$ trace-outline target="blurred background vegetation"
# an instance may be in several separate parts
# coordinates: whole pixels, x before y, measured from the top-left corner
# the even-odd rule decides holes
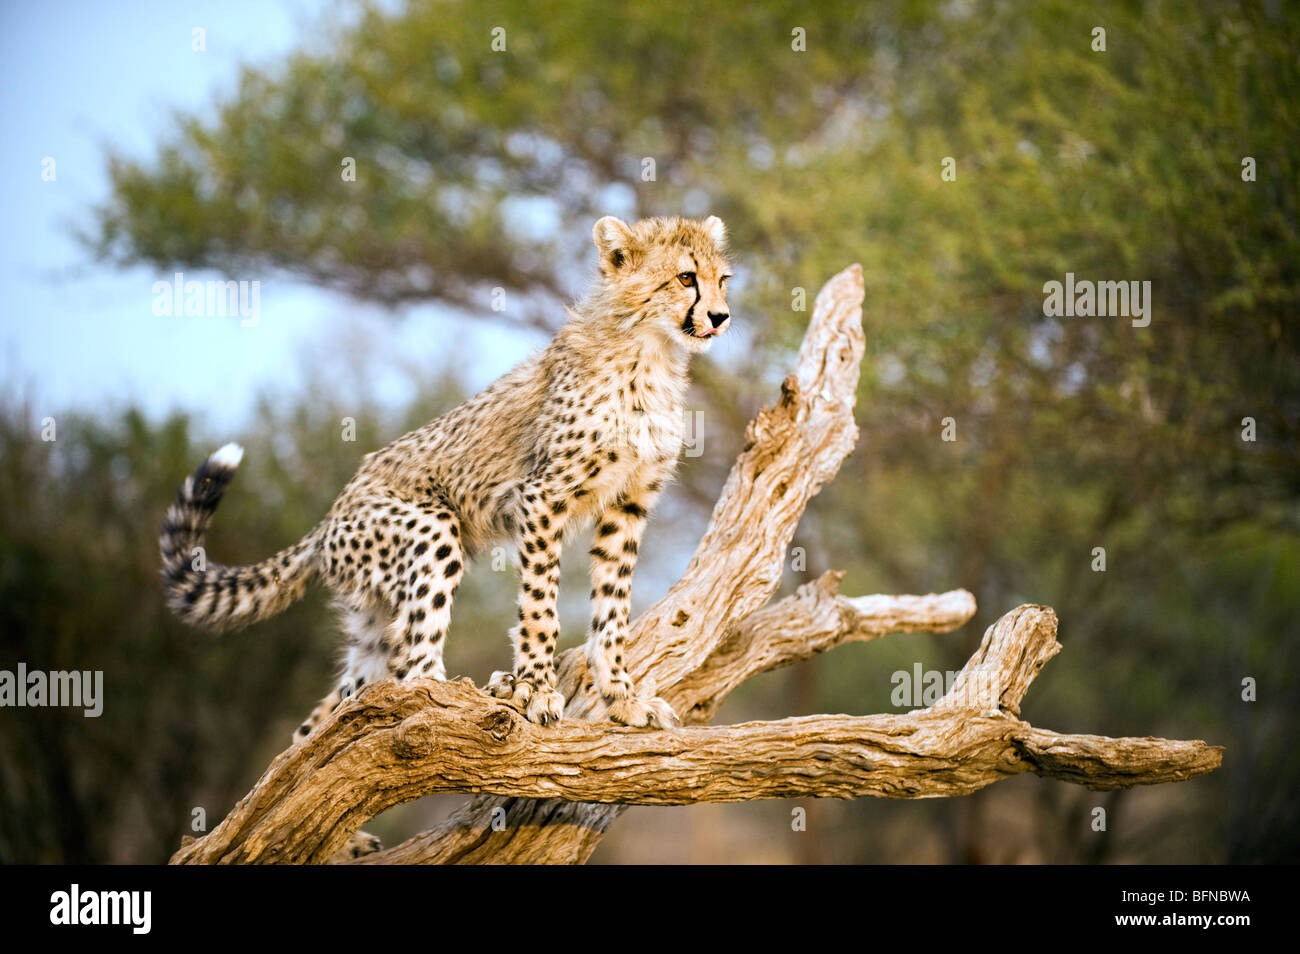
[[[590,224],[598,215],[720,214],[728,223],[741,276],[732,303],[738,333],[695,368],[705,445],[653,519],[634,596],[643,607],[681,570],[754,410],[773,398],[809,317],[791,304],[852,261],[865,268],[867,351],[858,403],[861,445],[809,510],[795,542],[807,556],[788,589],[831,567],[847,569],[843,593],[973,590],[980,615],[957,635],[890,637],[755,679],[726,705],[719,722],[817,712],[890,711],[891,672],[959,668],[988,624],[1021,601],[1055,606],[1065,650],[1036,681],[1024,708],[1030,722],[1062,731],[1204,739],[1227,747],[1222,771],[1190,783],[1107,795],[1021,777],[960,801],[808,803],[808,831],[791,832],[789,803],[631,810],[598,851],[596,861],[1257,862],[1300,858],[1296,746],[1300,619],[1300,214],[1300,10],[1284,3],[1121,3],[1086,12],[1078,3],[919,2],[762,4],[430,2],[363,6],[273,69],[245,69],[237,89],[202,115],[180,115],[154,156],[109,155],[112,196],[84,219],[87,253],[109,263],[247,279],[279,273],[386,306],[425,301],[542,341],[591,273]],[[4,714],[0,736],[0,862],[163,862],[204,806],[211,826],[253,782],[328,685],[338,640],[321,590],[273,622],[227,637],[189,631],[167,616],[156,585],[158,525],[180,479],[219,442],[237,437],[250,451],[209,538],[221,562],[255,562],[309,530],[367,452],[456,403],[467,387],[457,374],[428,371],[410,408],[361,412],[324,366],[296,400],[266,399],[244,434],[208,433],[191,414],[153,420],[136,411],[60,416],[57,442],[41,441],[38,410],[10,391],[0,412],[0,668],[105,669],[109,698],[98,720],[65,709]],[[458,600],[448,668],[481,681],[505,656],[513,583],[481,560]],[[1070,271],[1082,278],[1152,282],[1152,322],[1142,330],[1119,318],[1044,318],[1042,285]],[[392,841],[428,824],[456,800],[426,799],[367,826]],[[579,643],[583,560],[569,556],[566,645]],[[357,442],[340,441],[341,417],[357,418]],[[451,364],[476,362],[446,333]],[[1091,830],[1093,807],[1108,808],[1108,831]],[[1258,680],[1258,702],[1241,701],[1244,677]],[[342,157],[356,159],[356,182],[341,179]],[[1258,440],[1242,441],[1242,418],[1255,418]],[[491,289],[501,287],[510,307],[492,312]],[[1106,572],[1093,571],[1093,547],[1106,547]],[[957,441],[939,439],[945,417],[956,421]],[[940,179],[943,158],[955,158],[956,181]]]

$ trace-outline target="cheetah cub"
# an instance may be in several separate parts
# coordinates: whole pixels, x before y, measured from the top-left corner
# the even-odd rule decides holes
[[[293,546],[254,566],[195,565],[191,559],[243,454],[233,443],[213,453],[183,485],[167,515],[160,539],[165,593],[172,611],[189,623],[228,631],[276,615],[302,596],[309,582],[320,577],[331,589],[347,638],[342,677],[294,735],[301,740],[340,703],[371,681],[445,676],[443,653],[453,599],[469,557],[498,541],[512,540],[518,550],[518,621],[510,633],[514,668],[493,674],[487,691],[514,701],[534,723],[558,722],[566,700],[556,691],[557,602],[561,546],[566,536],[595,521],[597,528],[590,554],[593,609],[585,657],[611,718],[626,725],[665,727],[678,722],[667,702],[638,695],[624,665],[631,579],[647,514],[673,471],[681,448],[688,362],[729,328],[724,223],[714,215],[702,221],[657,217],[631,225],[607,216],[593,226],[600,275],[589,295],[569,309],[568,320],[548,346],[467,402],[366,457],[323,521]]]

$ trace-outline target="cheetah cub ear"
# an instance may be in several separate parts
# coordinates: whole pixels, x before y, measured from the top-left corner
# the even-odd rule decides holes
[[[726,227],[722,220],[716,215],[711,215],[702,222],[705,229],[718,247],[724,246],[726,242]]]
[[[634,249],[634,237],[628,225],[615,216],[605,216],[597,221],[593,229],[593,237],[600,256],[601,270],[611,275],[632,260]]]

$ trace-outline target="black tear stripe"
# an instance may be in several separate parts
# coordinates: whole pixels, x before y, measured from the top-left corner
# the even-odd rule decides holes
[[[699,303],[701,299],[701,285],[699,277],[699,269],[698,264],[692,253],[690,256],[694,267],[696,295],[694,301],[690,307],[682,324],[682,330],[686,333],[694,336],[693,327],[693,313],[694,309]]]

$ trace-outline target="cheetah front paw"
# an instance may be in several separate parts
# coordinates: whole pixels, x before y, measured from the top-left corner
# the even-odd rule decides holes
[[[646,727],[663,729],[679,727],[680,721],[671,706],[661,698],[656,697],[644,698],[627,697],[615,700],[607,705],[609,716],[613,721],[632,727]]]
[[[565,704],[564,696],[553,690],[541,690],[535,692],[526,707],[525,713],[529,721],[543,725],[553,724],[561,721]]]
[[[484,688],[487,693],[497,698],[507,700],[514,706],[522,710],[529,721],[543,725],[558,723],[562,718],[565,701],[564,696],[553,690],[539,690],[530,680],[517,678],[510,672],[498,671],[493,674]]]
[[[487,693],[495,697],[509,701],[512,705],[522,710],[528,706],[534,695],[535,685],[526,679],[519,678],[512,673],[504,671],[495,671],[484,688]]]

